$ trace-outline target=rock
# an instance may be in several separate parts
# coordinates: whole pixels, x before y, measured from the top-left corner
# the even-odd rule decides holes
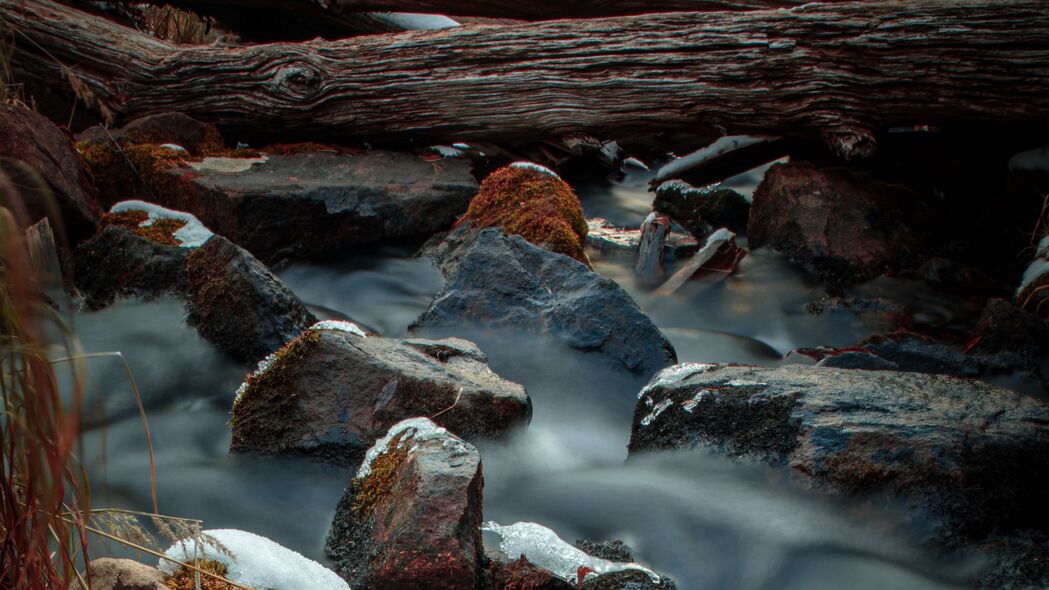
[[[169,590],[165,583],[165,575],[157,569],[129,559],[99,558],[91,561],[89,565],[87,575],[90,580],[91,590]],[[74,582],[70,589],[80,590],[80,583]]]
[[[267,155],[261,158],[210,158],[166,168],[161,181],[169,188],[156,191],[159,204],[193,213],[212,229],[247,250],[267,264],[290,260],[333,257],[350,247],[389,238],[427,236],[448,229],[465,210],[478,187],[465,160],[444,159],[437,166],[413,154],[375,150],[357,153],[314,152]]]
[[[674,362],[676,355],[670,343],[630,297],[616,283],[593,272],[584,265],[570,258],[532,245],[519,236],[506,236],[498,229],[474,230],[461,226],[426,252],[438,265],[446,280],[444,288],[414,324],[412,328],[464,328],[472,325],[548,334],[572,348],[603,354],[614,364],[633,372],[647,376]]]
[[[704,239],[718,228],[724,227],[738,234],[746,234],[751,204],[745,197],[730,189],[710,188],[695,188],[681,181],[669,181],[661,184],[657,189],[653,209],[669,216],[681,224],[698,239]]]
[[[519,235],[531,243],[551,251],[566,255],[588,265],[588,260],[583,249],[588,229],[579,200],[572,188],[553,172],[536,164],[520,162],[498,169],[484,179],[476,196],[470,202],[469,208],[461,220],[476,228],[502,227],[509,235]]]
[[[85,298],[85,305],[90,309],[100,309],[109,305],[118,297],[133,297],[148,300],[172,293],[182,294],[186,285],[186,274],[185,267],[188,250],[180,247],[159,243],[136,234],[132,229],[117,225],[107,225],[95,236],[77,247],[74,252],[74,261],[76,285]]]
[[[488,578],[485,588],[493,590],[577,590],[577,586],[572,585],[556,576],[551,572],[535,566],[522,555],[515,561],[508,563],[494,559],[489,563]]]
[[[484,560],[481,530],[483,477],[480,455],[474,447],[423,418],[399,422],[372,448],[339,504],[325,546],[326,553],[338,572],[352,587],[373,590],[429,589],[438,590],[476,590],[480,584]]]
[[[318,320],[289,288],[248,252],[220,236],[215,236],[189,254],[186,261],[187,283],[186,297],[190,323],[195,326],[202,335],[239,360],[247,362],[259,359],[281,347]]]
[[[222,237],[213,235],[192,216],[143,203],[138,206],[129,201],[128,208],[105,215],[104,223],[110,224],[74,251],[76,285],[85,297],[85,307],[98,310],[120,297],[135,297],[147,300],[170,294],[182,298],[186,305],[190,323],[205,337],[239,361],[254,361],[277,349],[317,320],[287,287],[251,255]]]
[[[863,281],[913,264],[921,252],[923,229],[930,220],[929,214],[920,205],[919,197],[904,187],[876,181],[859,173],[843,168],[818,168],[808,162],[775,165],[769,169],[755,193],[748,224],[748,237],[751,248],[769,247],[786,255],[814,271],[830,284],[841,285]]]
[[[896,363],[869,352],[854,350],[846,350],[829,354],[823,357],[815,366],[822,367],[845,369],[888,370],[897,370],[901,369]]]
[[[0,106],[0,170],[15,180],[19,190],[18,194],[5,197],[17,197],[26,209],[25,225],[30,225],[47,216],[56,229],[63,228],[73,244],[95,233],[101,211],[90,179],[82,171],[80,161],[68,137],[53,123],[43,116],[30,110],[11,106]]]
[[[994,279],[978,269],[971,267],[950,259],[939,257],[933,257],[926,260],[911,274],[930,283],[947,288],[968,292],[993,293],[1002,291],[1000,284]]]
[[[173,112],[146,116],[130,121],[120,129],[108,130],[98,126],[87,129],[76,138],[86,146],[117,143],[122,144],[173,144],[181,147],[194,156],[202,156],[223,152],[225,148],[224,141],[217,127],[212,124],[201,122],[183,113]]]
[[[1018,308],[1007,300],[995,298],[987,301],[979,321],[973,332],[973,336],[977,343],[972,347],[974,351],[992,354],[1006,352],[1011,352],[1033,359],[1046,357],[1049,353],[1049,324],[1038,316]]]
[[[306,455],[333,463],[358,465],[366,450],[396,423],[415,416],[432,416],[437,423],[464,438],[496,437],[528,423],[531,413],[530,399],[522,386],[499,378],[486,364],[487,359],[473,343],[460,339],[430,340],[400,340],[364,334],[353,323],[328,321],[310,329],[278,351],[242,387],[233,408],[231,452]]]
[[[747,252],[736,244],[736,235],[725,228],[721,228],[708,236],[703,247],[687,261],[662,285],[654,293],[658,296],[667,296],[672,294],[688,281],[701,279],[713,273],[718,273],[717,278],[722,279],[735,271],[740,261],[746,256]]]
[[[669,577],[661,576],[656,582],[648,575],[642,572],[626,570],[593,577],[587,577],[581,586],[582,590],[676,590],[676,585]],[[618,540],[599,543],[583,539],[576,541],[575,546],[590,555],[598,558],[616,562],[635,562],[634,558],[630,547]]]
[[[887,492],[896,494],[921,514],[939,518],[946,539],[979,539],[993,532],[1004,534],[1019,529],[1049,530],[1049,507],[1043,499],[1049,480],[1049,405],[997,386],[950,377],[885,371],[874,372],[793,366],[770,369],[742,366],[684,364],[663,371],[642,390],[635,413],[630,452],[699,446],[710,447],[735,457],[749,457],[792,468],[790,472],[822,489],[859,494]]]

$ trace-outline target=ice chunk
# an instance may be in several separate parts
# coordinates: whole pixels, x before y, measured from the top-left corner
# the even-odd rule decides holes
[[[510,167],[520,169],[532,169],[557,178],[560,178],[555,172],[548,168],[532,162],[518,161],[510,164]]]
[[[582,568],[587,568],[593,572],[583,575],[599,575],[628,570],[637,570],[647,575],[655,582],[660,581],[660,575],[636,563],[614,562],[594,557],[562,540],[554,531],[537,523],[521,522],[505,526],[489,521],[481,529],[495,533],[500,537],[500,550],[510,559],[516,560],[522,555],[535,566],[546,570],[573,585],[578,583],[577,576]]]
[[[638,397],[639,399],[656,388],[676,384],[694,375],[710,371],[720,366],[716,364],[692,363],[681,363],[661,370],[639,393]]]
[[[364,337],[368,335],[358,325],[352,322],[339,320],[324,320],[316,323],[309,329],[314,330],[328,330],[339,331],[358,335]]]
[[[173,233],[173,237],[178,241],[180,246],[188,248],[193,248],[201,246],[215,234],[207,228],[192,214],[165,208],[158,205],[138,200],[129,200],[116,203],[110,210],[111,213],[118,213],[130,211],[145,211],[149,217],[139,225],[146,228],[159,219],[166,218],[185,221],[185,225]]]
[[[204,530],[205,535],[217,541],[227,552],[206,541],[196,542],[182,540],[165,551],[166,556],[185,562],[201,559],[214,560],[226,566],[228,579],[244,586],[269,590],[350,590],[348,584],[332,571],[292,550],[284,547],[269,539],[244,531],[231,529]],[[160,558],[159,569],[169,575],[175,572],[179,566],[170,560]]]

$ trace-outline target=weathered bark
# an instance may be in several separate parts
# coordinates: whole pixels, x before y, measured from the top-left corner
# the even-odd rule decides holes
[[[364,37],[341,41],[237,47],[176,47],[47,0],[0,0],[0,17],[17,25],[20,35],[11,61],[19,70],[53,84],[67,84],[64,63],[73,66],[80,85],[116,115],[128,117],[175,110],[219,124],[244,137],[262,132],[286,141],[294,137],[520,140],[584,133],[606,138],[682,129],[701,135],[733,133],[820,136],[846,157],[871,153],[874,131],[897,125],[983,123],[1035,126],[1049,122],[1049,11],[1044,0],[926,0],[808,5],[791,10],[667,14],[496,27],[480,26]]]

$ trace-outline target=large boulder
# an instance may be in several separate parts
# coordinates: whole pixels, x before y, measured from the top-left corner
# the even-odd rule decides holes
[[[31,224],[46,216],[56,228],[64,228],[74,242],[90,236],[95,231],[101,211],[89,178],[82,171],[80,160],[69,139],[57,126],[44,116],[27,109],[11,106],[0,106],[0,171],[13,178],[19,189],[17,195],[1,195],[4,199],[15,198],[24,206],[27,214],[26,223]]]
[[[91,561],[88,567],[87,576],[90,581],[91,590],[170,590],[165,583],[166,577],[160,570],[129,559],[99,558]],[[80,584],[76,581],[70,586],[71,590],[81,590]]]
[[[751,205],[744,196],[733,190],[721,188],[695,188],[681,181],[674,180],[663,183],[657,189],[653,207],[657,211],[665,214],[684,226],[691,234],[699,239],[704,239],[716,229],[724,227],[738,234],[746,234],[749,214]]]
[[[164,206],[193,213],[209,227],[250,252],[267,264],[298,259],[332,257],[352,246],[388,238],[426,236],[448,229],[465,210],[478,188],[467,161],[451,158],[431,163],[414,154],[374,150],[359,152],[313,151],[245,155],[241,157],[188,158],[155,144],[138,144],[126,151],[133,160],[144,160],[139,166],[151,189],[149,198]],[[126,193],[112,198],[129,198]]]
[[[179,296],[185,302],[190,321],[202,335],[237,360],[244,362],[255,361],[277,349],[317,321],[300,300],[259,261],[224,238],[213,234],[191,215],[136,201],[117,204],[104,218],[105,228],[74,251],[76,285],[84,296],[85,307],[97,310],[110,304],[118,297],[134,297],[148,300],[167,295]]]
[[[395,424],[413,416],[433,416],[434,421],[463,438],[495,437],[527,423],[531,414],[531,403],[523,387],[500,378],[488,368],[485,357],[473,343],[463,340],[399,340],[366,334],[350,322],[327,321],[317,324],[266,360],[242,387],[233,408],[231,452],[306,455],[336,463],[357,465],[366,450]]]
[[[923,230],[930,220],[929,213],[921,206],[919,197],[905,187],[876,181],[861,173],[843,168],[820,168],[810,163],[800,162],[772,166],[755,192],[749,218],[747,234],[751,248],[769,247],[804,265],[832,284],[846,284],[862,281],[915,264],[921,251]]]
[[[481,531],[483,477],[480,455],[474,447],[423,417],[398,423],[371,449],[339,504],[326,543],[327,556],[351,587],[372,590],[477,590],[481,580],[484,561]]]
[[[630,453],[659,449],[703,446],[716,449],[735,457],[750,457],[789,467],[795,475],[823,489],[853,493],[889,492],[900,496],[921,513],[938,518],[947,537],[980,538],[993,532],[1049,528],[1049,506],[1043,499],[1049,480],[1049,406],[1037,400],[977,381],[925,374],[831,369],[790,365],[774,369],[739,366],[684,364],[662,371],[641,392],[634,417]]]
[[[460,223],[467,223],[476,228],[501,227],[507,234],[523,236],[527,241],[552,251],[563,254],[589,265],[584,249],[588,228],[579,200],[571,186],[550,170],[535,164],[520,162],[499,169],[485,178]]]
[[[472,230],[464,225],[426,252],[438,265],[446,280],[444,288],[414,324],[414,328],[466,328],[472,325],[534,333],[546,333],[572,348],[604,355],[616,366],[647,376],[676,361],[676,354],[671,344],[629,296],[613,281],[595,273],[580,262],[535,246],[518,236],[508,236],[498,229]]]

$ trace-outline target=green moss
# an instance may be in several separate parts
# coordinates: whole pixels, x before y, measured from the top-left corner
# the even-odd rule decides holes
[[[404,431],[393,438],[389,443],[385,452],[374,459],[370,467],[370,474],[362,481],[354,483],[354,499],[352,507],[356,517],[360,519],[366,519],[379,501],[386,497],[392,488],[396,472],[407,456],[407,450],[400,447],[400,442],[404,434]]]
[[[140,225],[148,219],[148,213],[140,210],[130,210],[124,212],[104,214],[102,220],[103,225],[115,225],[129,228],[133,230],[135,234],[158,243],[178,247],[181,243],[173,234],[185,226],[187,222],[179,219],[165,218],[156,219],[152,224],[146,226]]]
[[[587,226],[579,200],[572,188],[560,178],[529,168],[516,168],[507,166],[500,169],[488,176],[482,183],[478,193],[471,202],[467,212],[458,223],[470,222],[473,227],[502,227],[508,234],[519,235],[532,243],[558,253],[564,254],[589,265],[584,249]]]
[[[234,403],[231,414],[231,422],[234,433],[234,446],[237,445],[239,426],[261,417],[259,413],[264,408],[268,415],[264,416],[267,421],[280,420],[280,416],[273,415],[274,409],[283,407],[295,397],[295,383],[288,368],[298,365],[301,360],[311,352],[320,339],[320,331],[308,330],[286,344],[273,355],[267,369],[258,374],[247,375],[245,387]],[[224,282],[215,280],[213,288],[224,292]]]

